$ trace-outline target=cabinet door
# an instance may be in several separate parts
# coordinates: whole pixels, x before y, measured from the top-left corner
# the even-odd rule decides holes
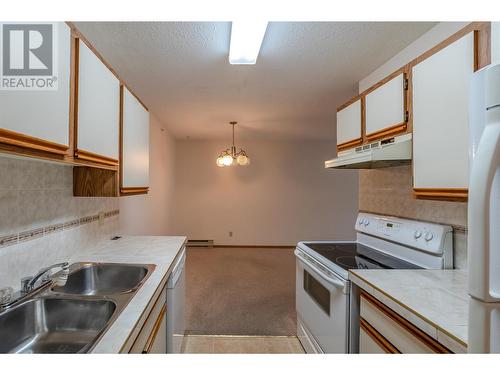
[[[366,121],[366,138],[371,141],[377,139],[406,130],[405,79],[404,73],[401,73],[394,77],[366,95],[365,101]]]
[[[337,112],[337,147],[339,151],[360,144],[362,140],[362,119],[361,98]]]
[[[138,335],[127,352],[134,354],[147,353],[166,353],[167,347],[167,330],[166,323],[167,315],[166,295],[167,289],[165,286],[155,302]]]
[[[55,50],[53,67],[58,69],[53,74],[57,79],[57,89],[48,90],[44,89],[30,90],[24,90],[4,89],[0,90],[0,143],[48,152],[55,155],[65,155],[69,147],[70,107],[71,40],[70,28],[64,23],[47,23],[52,26],[53,44]],[[5,23],[0,23],[0,30],[4,29]],[[17,36],[23,36],[22,32],[18,32]],[[7,75],[2,78],[8,79]]]
[[[472,32],[414,66],[412,70],[413,98],[413,166],[414,190],[417,197],[425,198],[466,199],[467,195],[469,167],[468,153],[469,133],[469,88],[471,77],[474,71],[474,38]]]
[[[121,165],[122,171],[121,176],[122,180],[121,189],[122,194],[134,194],[147,193],[147,189],[149,185],[149,112],[130,92],[127,88],[122,86],[123,99],[122,120],[122,152]]]
[[[119,156],[119,122],[120,100],[120,83],[118,79],[83,41],[79,40],[78,92],[78,98],[77,146],[76,154],[78,158],[109,165],[117,165]]]
[[[149,340],[143,353],[146,354],[167,354],[167,326],[166,305],[164,305],[164,309],[162,309]]]

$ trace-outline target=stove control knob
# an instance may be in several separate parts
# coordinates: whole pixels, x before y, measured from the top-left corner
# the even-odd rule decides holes
[[[368,219],[365,219],[364,222],[365,227],[369,225],[370,223]]]
[[[414,238],[417,239],[421,237],[422,236],[422,232],[418,231],[417,229],[414,233]]]
[[[429,241],[433,239],[433,234],[432,232],[428,232],[424,235],[426,236],[424,237],[426,241]]]
[[[360,226],[361,225],[364,223],[364,219],[362,218],[360,218],[358,222]]]

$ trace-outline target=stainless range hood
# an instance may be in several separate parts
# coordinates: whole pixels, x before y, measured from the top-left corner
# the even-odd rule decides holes
[[[349,150],[339,152],[337,158],[331,160],[325,161],[325,168],[354,169],[366,169],[381,168],[406,164],[410,164],[412,157],[412,133],[406,134],[360,146]]]

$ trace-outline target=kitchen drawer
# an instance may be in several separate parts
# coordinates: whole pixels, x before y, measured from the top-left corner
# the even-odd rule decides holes
[[[160,294],[154,306],[146,320],[140,332],[130,350],[130,353],[166,353],[166,290],[166,286]]]
[[[385,338],[363,319],[360,319],[360,326],[359,349],[360,354],[380,354],[395,353],[399,353],[396,348],[385,339]]]
[[[360,302],[360,310],[361,324],[366,323],[382,336],[386,341],[400,353],[450,353],[450,351],[435,340],[381,303],[373,297],[363,292],[362,291]],[[360,333],[360,340],[362,338]]]

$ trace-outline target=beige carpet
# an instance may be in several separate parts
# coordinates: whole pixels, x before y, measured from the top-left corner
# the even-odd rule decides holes
[[[186,275],[187,275],[186,326],[187,334],[196,335],[255,335],[292,336],[296,335],[295,290],[295,260],[292,249],[252,248],[189,248],[187,252]]]
[[[186,336],[182,348],[182,353],[189,354],[285,354],[304,354],[304,350],[298,339],[294,337],[254,336]]]

